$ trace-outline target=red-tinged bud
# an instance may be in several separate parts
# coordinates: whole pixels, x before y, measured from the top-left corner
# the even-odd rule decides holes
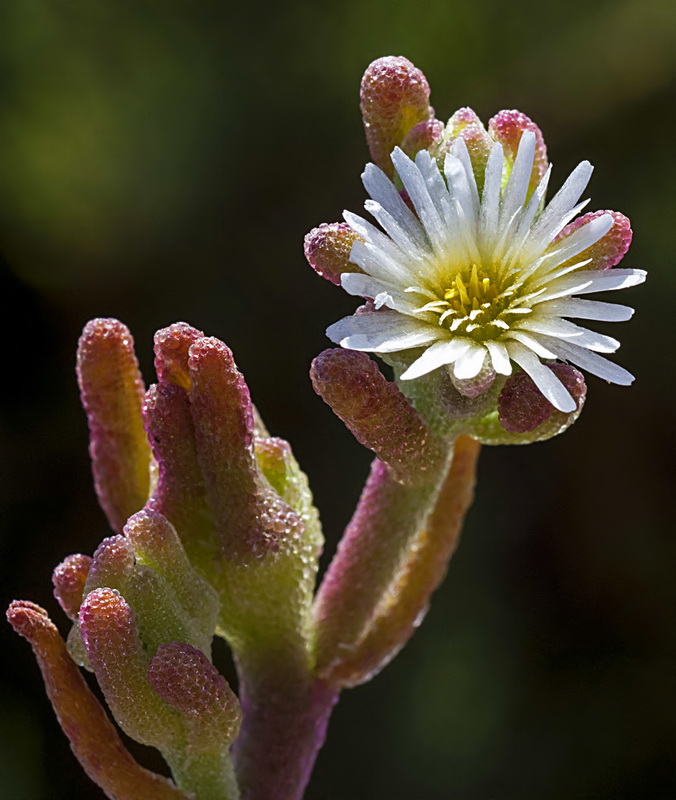
[[[609,214],[613,217],[614,223],[610,230],[594,244],[580,253],[572,260],[561,266],[591,259],[591,263],[585,266],[584,269],[607,270],[617,265],[626,253],[632,241],[632,232],[630,220],[620,212],[608,211],[594,211],[586,214],[578,218],[565,227],[557,239],[561,239],[596,218]]]
[[[144,388],[133,348],[133,340],[129,331],[122,323],[113,319],[94,319],[85,326],[78,345],[77,372],[83,406],[87,414],[90,433],[90,451],[96,490],[100,503],[113,529],[119,532],[128,517],[143,506],[147,499],[149,491],[150,450],[146,439],[141,416]]]
[[[7,612],[8,620],[16,632],[28,640],[32,647],[42,673],[47,693],[62,728],[69,740],[74,753],[87,774],[103,791],[108,797],[118,800],[188,800],[187,796],[165,778],[148,771],[139,765],[126,749],[104,709],[88,687],[81,673],[71,658],[61,637],[45,611],[35,604],[24,601],[14,601]]]
[[[312,364],[311,377],[315,390],[344,422],[359,441],[377,454],[379,458],[390,466],[399,480],[408,483],[417,483],[426,479],[428,471],[437,469],[445,451],[408,400],[394,383],[387,381],[374,362],[364,353],[341,349],[329,349],[320,354]]]
[[[204,478],[208,500],[214,516],[214,523],[224,554],[237,560],[253,554],[260,558],[269,550],[278,549],[275,537],[263,528],[261,519],[259,475],[253,445],[253,412],[248,388],[234,361],[232,353],[226,345],[214,338],[204,338],[193,344],[190,350],[191,409],[194,422],[198,461]]]
[[[149,681],[159,696],[179,712],[198,719],[206,739],[218,738],[225,744],[232,742],[238,733],[241,722],[241,712],[238,701],[225,679],[202,652],[188,644],[172,642],[160,646],[151,661],[148,671]]]
[[[445,128],[444,123],[436,119],[429,119],[418,123],[406,134],[401,143],[401,148],[410,158],[414,158],[417,153],[421,150],[428,150],[433,156],[438,146],[442,139]]]
[[[496,374],[489,359],[485,359],[484,363],[480,371],[474,378],[468,379],[460,379],[456,378],[454,372],[449,369],[449,376],[456,390],[465,397],[470,398],[478,397],[490,389],[496,379]]]
[[[93,557],[85,585],[85,593],[95,588],[106,587],[124,590],[131,575],[134,567],[134,555],[131,547],[123,535],[117,535],[105,539],[100,543]]]
[[[118,591],[106,587],[90,592],[82,603],[79,615],[80,629],[89,660],[108,704],[121,727],[133,738],[142,743],[164,748],[176,742],[179,735],[179,719],[175,712],[163,703],[147,681],[148,659],[143,648],[132,609]]]
[[[447,128],[447,132],[450,137],[455,137],[459,135],[466,129],[470,127],[479,127],[483,128],[483,124],[474,110],[469,107],[462,107],[455,112],[448,121]]]
[[[347,223],[324,223],[307,233],[304,240],[304,253],[309,264],[319,275],[337,285],[341,284],[340,275],[346,272],[363,272],[360,268],[349,261],[351,249],[357,236]]]
[[[432,117],[434,112],[429,103],[430,90],[425,75],[406,58],[390,56],[378,59],[370,64],[361,81],[360,103],[367,141],[373,161],[391,177],[395,174],[390,155],[395,146],[400,145],[406,135],[416,124]]]
[[[498,410],[499,420],[503,428],[511,433],[524,433],[536,430],[546,423],[552,422],[559,426],[564,418],[570,416],[559,411],[544,397],[531,378],[522,370],[508,377],[498,399]],[[556,375],[570,393],[577,404],[577,410],[572,414],[578,414],[586,395],[586,386],[582,374],[572,366],[564,364],[547,365]]]
[[[54,595],[65,613],[72,621],[76,620],[83,597],[85,584],[92,561],[91,557],[81,554],[75,554],[69,556],[54,569],[52,579],[54,590]]]
[[[535,152],[533,170],[529,187],[529,193],[532,193],[545,173],[549,165],[546,146],[540,129],[528,116],[517,110],[502,110],[489,121],[489,132],[494,139],[502,144],[507,164],[512,164],[516,157],[521,136],[525,130],[532,130],[536,137]]]
[[[155,367],[159,382],[176,384],[186,390],[190,389],[190,380],[188,372],[188,355],[190,346],[205,334],[184,322],[178,322],[156,332],[154,339]]]
[[[463,139],[468,151],[479,190],[481,192],[483,186],[485,170],[491,148],[494,143],[493,139],[489,136],[482,122],[471,108],[465,107],[455,112],[447,124],[443,141],[436,154],[442,168],[446,153],[451,152],[454,142],[459,138]]]

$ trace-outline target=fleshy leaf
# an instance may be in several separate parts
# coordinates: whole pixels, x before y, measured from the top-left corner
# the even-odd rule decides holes
[[[94,319],[85,326],[78,345],[77,372],[82,402],[87,414],[90,433],[90,452],[96,490],[101,505],[113,529],[119,532],[129,516],[143,506],[149,494],[151,456],[141,417],[144,388],[133,347],[133,340],[127,327],[115,319]]]
[[[183,322],[178,322],[156,332],[154,339],[155,367],[159,382],[171,383],[181,387],[187,391],[190,387],[190,379],[187,366],[189,349],[193,343],[204,336],[202,332]]]
[[[161,514],[148,510],[143,510],[130,518],[124,530],[127,538],[132,544],[137,562],[157,572],[172,589],[186,617],[186,623],[190,631],[190,641],[205,653],[210,652],[212,638],[215,630],[219,607],[217,595],[214,589],[195,569],[190,562],[174,528]]]
[[[69,556],[54,569],[52,577],[55,597],[66,614],[72,621],[76,620],[84,594],[85,584],[93,558],[82,554],[74,554]]]
[[[70,741],[73,752],[89,777],[99,786],[110,800],[189,800],[188,796],[178,789],[168,780],[141,767],[124,746],[117,732],[100,703],[88,687],[82,675],[70,656],[57,630],[43,609],[30,602],[16,601],[8,609],[7,617],[14,630],[30,642],[42,673],[48,695],[63,731]]]
[[[224,678],[201,651],[183,643],[173,642],[160,646],[150,662],[148,674],[151,685],[163,700],[189,719],[193,730],[189,733],[190,745],[196,749],[212,749],[214,745],[228,747],[234,740],[241,724],[241,713],[237,699]]]
[[[180,722],[177,712],[160,699],[147,680],[148,658],[144,651],[132,609],[116,589],[102,588],[89,593],[80,608],[80,628],[89,659],[100,686],[117,721],[126,733],[137,741],[163,749],[177,746],[180,739]]]
[[[158,468],[158,479],[147,507],[162,514],[173,524],[190,559],[211,578],[215,575],[215,560],[220,554],[220,548],[213,529],[212,515],[207,503],[204,481],[198,461],[193,420],[187,391],[171,382],[150,386],[142,409],[147,433]]]
[[[411,548],[424,526],[448,469],[448,462],[427,474],[427,483],[414,487],[400,484],[385,463],[376,458],[358,505],[321,584],[315,604],[315,617],[317,629],[317,669],[320,674],[328,674],[335,664],[343,660],[358,643],[366,632],[383,597],[389,589],[392,579],[406,563]]]
[[[445,457],[445,446],[428,428],[420,416],[395,384],[386,380],[375,363],[364,353],[341,349],[328,349],[313,361],[311,376],[315,390],[344,422],[360,443],[374,451],[378,457],[392,468],[398,480],[409,483],[424,483],[427,479],[427,473],[436,470]]]

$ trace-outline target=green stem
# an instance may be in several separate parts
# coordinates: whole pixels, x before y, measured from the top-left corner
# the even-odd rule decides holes
[[[197,800],[239,800],[240,795],[231,758],[228,750],[224,749],[193,755],[187,750],[164,755],[170,767],[173,778],[179,788],[185,792],[190,794]]]

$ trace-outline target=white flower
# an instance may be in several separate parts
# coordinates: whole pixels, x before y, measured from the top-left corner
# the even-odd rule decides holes
[[[344,218],[357,235],[349,259],[364,271],[341,274],[342,285],[350,294],[373,299],[376,309],[344,318],[327,329],[328,338],[349,349],[385,353],[424,347],[424,351],[400,377],[409,381],[444,366],[457,381],[474,379],[482,370],[511,375],[513,362],[528,373],[545,397],[557,408],[567,413],[576,409],[574,400],[553,372],[541,363],[540,359],[563,359],[613,383],[628,385],[634,379],[629,372],[597,354],[615,352],[620,342],[572,323],[566,317],[608,322],[629,320],[634,311],[626,306],[580,299],[573,296],[624,288],[644,282],[645,271],[634,269],[590,269],[591,259],[576,258],[610,231],[614,221],[611,213],[594,217],[563,237],[558,236],[587,203],[577,204],[591,177],[592,165],[582,161],[544,210],[542,206],[551,170],[545,174],[531,197],[527,199],[535,152],[535,135],[524,131],[509,179],[503,189],[504,154],[500,143],[493,145],[487,162],[483,190],[480,196],[464,139],[457,138],[444,163],[443,175],[428,151],[420,151],[413,162],[397,147],[390,157],[416,212],[412,212],[393,183],[374,164],[368,164],[362,177],[370,198],[364,205],[382,227],[383,232],[359,216],[345,211]]]

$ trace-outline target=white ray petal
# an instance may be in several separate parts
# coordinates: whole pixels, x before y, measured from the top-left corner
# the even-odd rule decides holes
[[[373,200],[367,200],[364,205],[365,209],[375,218],[392,240],[399,248],[403,254],[412,260],[423,259],[427,257],[429,250],[429,246],[421,247],[409,234],[396,218],[379,203]]]
[[[373,298],[380,293],[388,292],[388,286],[384,282],[363,273],[341,273],[341,285],[350,295]]]
[[[500,226],[505,225],[524,205],[533,168],[536,138],[533,131],[528,130],[523,132],[520,140],[516,158],[513,165],[509,180],[505,189],[500,214]]]
[[[343,218],[357,235],[367,242],[380,250],[388,256],[388,258],[398,263],[404,260],[403,254],[399,247],[385,234],[367,220],[360,216],[349,211],[345,210],[343,213]]]
[[[547,341],[547,346],[557,353],[558,357],[569,361],[596,376],[618,385],[630,385],[635,377],[625,369],[601,356],[584,348],[570,342],[544,337]]]
[[[593,169],[592,165],[587,161],[583,161],[578,165],[546,207],[540,217],[532,228],[530,240],[533,247],[537,249],[543,248],[563,228],[562,221],[576,204],[589,182]]]
[[[448,185],[449,194],[458,208],[458,217],[472,237],[475,235],[478,209],[475,208],[473,195],[465,168],[461,160],[451,153],[447,153],[444,163],[444,172]]]
[[[468,350],[461,354],[455,362],[454,367],[454,374],[457,379],[462,380],[474,378],[481,370],[486,359],[487,351],[483,345],[473,343]]]
[[[512,373],[512,369],[507,347],[500,342],[492,341],[485,342],[491,357],[493,366],[497,373],[507,376]]]
[[[540,206],[544,199],[546,193],[552,170],[552,165],[549,164],[545,173],[539,182],[519,222],[518,228],[516,232],[516,236],[521,237],[525,232],[529,231]]]
[[[416,164],[407,156],[403,152],[400,148],[396,147],[391,155],[391,159],[414,206],[423,226],[435,248],[439,250],[443,244],[445,237],[445,227],[435,204],[431,198],[424,178]]]
[[[553,269],[561,264],[572,259],[597,242],[610,231],[614,223],[612,215],[606,214],[589,221],[551,246],[556,248],[549,253],[551,259],[549,263],[550,269]]]
[[[545,398],[562,412],[569,413],[576,410],[576,402],[552,370],[542,364],[534,353],[518,342],[510,342],[508,346],[509,355],[532,379]]]
[[[480,215],[481,227],[481,234],[487,244],[493,241],[497,232],[499,215],[501,185],[504,162],[504,157],[502,145],[496,142],[491,149],[486,166]]]
[[[376,310],[384,306],[406,314],[413,314],[419,306],[410,296],[393,286],[363,273],[342,273],[341,278],[341,287],[354,296],[370,298],[375,300]]]
[[[474,219],[478,217],[480,203],[478,189],[470,155],[465,140],[461,137],[457,137],[451,147],[451,152],[460,162],[464,169],[467,182],[472,200],[472,206],[474,210]]]
[[[415,158],[415,163],[424,179],[428,190],[429,195],[437,210],[441,218],[443,224],[447,227],[452,221],[452,206],[448,190],[439,170],[436,160],[431,157],[428,151],[420,150]]]
[[[540,341],[533,336],[519,330],[510,330],[505,334],[505,338],[511,340],[516,340],[528,348],[541,358],[548,359],[553,359],[557,358],[556,354],[547,349]],[[508,345],[508,349],[511,353],[511,345]]]
[[[645,270],[631,269],[612,269],[607,271],[587,270],[578,271],[554,281],[549,289],[535,299],[532,305],[574,294],[585,294],[603,291],[617,290],[634,286],[644,282],[646,275]]]
[[[356,238],[350,252],[350,261],[360,267],[368,274],[380,280],[401,285],[403,289],[416,278],[415,274],[409,269],[407,264],[396,261],[381,249],[371,243]]]
[[[409,367],[401,376],[401,380],[411,380],[425,375],[441,366],[452,363],[473,345],[472,341],[466,339],[457,338],[450,340],[439,341],[431,346],[415,361]]]
[[[362,180],[365,188],[371,198],[387,210],[417,246],[424,249],[428,246],[428,239],[418,219],[404,201],[394,185],[381,169],[373,164],[368,164],[362,175]]]
[[[613,338],[589,330],[568,321],[551,317],[529,318],[520,323],[519,328],[525,330],[552,337],[570,340],[575,344],[594,351],[610,353],[614,352],[620,347],[620,342]]]
[[[435,327],[394,311],[379,311],[370,313],[364,313],[343,318],[329,327],[326,332],[328,338],[346,348],[350,349],[373,352],[394,352],[424,345],[437,340],[442,333]]]
[[[553,301],[547,307],[547,311],[563,316],[606,322],[623,322],[628,320],[634,315],[634,308],[618,304],[574,298],[567,298]]]

